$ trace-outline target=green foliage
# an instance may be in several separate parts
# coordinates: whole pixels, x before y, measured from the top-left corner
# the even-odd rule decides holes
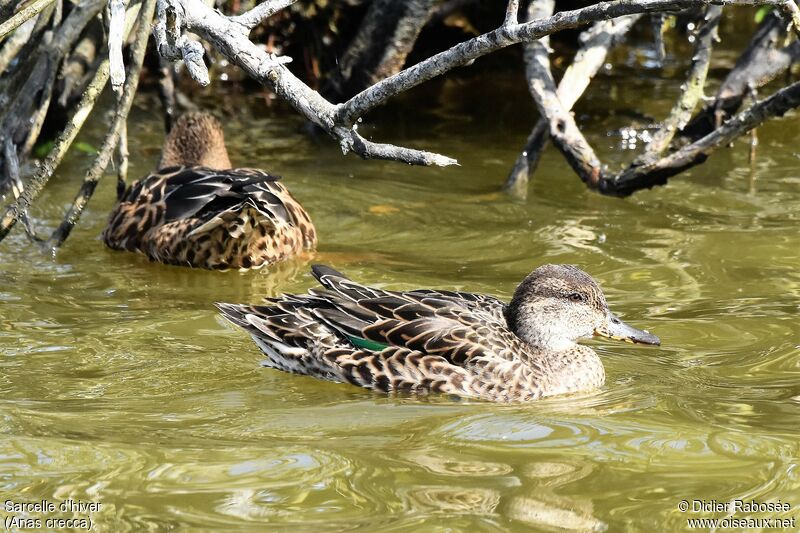
[[[41,159],[47,156],[52,150],[55,145],[54,140],[50,140],[44,141],[36,144],[33,150],[33,155],[37,158]],[[97,149],[89,143],[81,141],[75,141],[70,147],[70,149],[89,155],[93,155],[97,153]]]
[[[775,7],[769,5],[766,5],[759,7],[755,14],[754,19],[756,23],[761,23],[764,19]]]

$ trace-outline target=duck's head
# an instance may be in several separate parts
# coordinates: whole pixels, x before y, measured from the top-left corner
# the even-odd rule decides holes
[[[506,314],[510,328],[523,340],[540,349],[558,351],[570,348],[581,338],[600,336],[635,343],[660,345],[659,338],[647,332],[627,325],[609,311],[603,292],[591,276],[574,266],[546,264],[538,268],[526,277],[516,290],[513,298],[507,309]]]
[[[158,168],[164,168],[174,166],[202,166],[219,170],[232,168],[225,145],[223,129],[219,121],[209,114],[201,112],[193,112],[182,115],[176,122],[167,136]]]

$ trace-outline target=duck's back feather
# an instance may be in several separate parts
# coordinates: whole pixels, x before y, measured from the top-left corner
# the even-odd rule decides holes
[[[130,186],[115,207],[103,236],[107,245],[115,249],[137,250],[159,262],[220,269],[259,267],[295,254],[316,244],[316,232],[308,214],[280,182],[280,178],[255,169],[216,170],[203,167],[169,167],[148,176]]]

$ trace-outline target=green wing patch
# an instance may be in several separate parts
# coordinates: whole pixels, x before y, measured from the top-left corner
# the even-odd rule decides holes
[[[352,336],[346,335],[348,339],[355,347],[371,351],[381,351],[388,347],[389,345],[370,340]]]

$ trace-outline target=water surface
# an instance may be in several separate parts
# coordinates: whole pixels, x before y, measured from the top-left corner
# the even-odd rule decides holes
[[[602,284],[613,310],[633,324],[657,333],[664,343],[659,349],[593,341],[606,366],[608,383],[596,393],[510,406],[436,398],[391,397],[259,367],[260,354],[247,336],[220,321],[210,303],[217,301],[245,302],[313,286],[306,259],[253,273],[215,273],[151,264],[139,256],[106,250],[98,238],[115,195],[112,176],[101,185],[79,227],[54,259],[39,253],[18,231],[0,246],[0,501],[76,500],[102,502],[94,518],[101,530],[264,528],[299,531],[411,531],[646,530],[683,529],[687,515],[677,510],[680,499],[788,501],[800,521],[800,325],[797,319],[800,303],[800,181],[797,113],[760,128],[757,159],[751,164],[743,141],[663,187],[620,200],[588,192],[553,149],[547,151],[524,202],[496,192],[535,118],[520,79],[489,76],[434,83],[371,117],[360,130],[373,139],[433,150],[458,158],[462,166],[436,170],[345,157],[329,139],[307,137],[297,116],[265,105],[259,95],[240,95],[234,105],[214,109],[224,118],[233,162],[278,172],[318,224],[321,245],[314,261],[328,263],[360,281],[394,289],[429,287],[472,290],[509,298],[519,280],[542,262],[576,263]],[[606,132],[664,115],[675,94],[676,81],[633,74],[601,77],[577,114],[604,160],[614,167],[634,155],[620,137]],[[133,176],[147,172],[158,156],[162,125],[152,95],[138,99],[129,125]],[[65,163],[33,212],[38,227],[54,227],[71,201],[91,157],[77,153]],[[99,120],[84,137],[94,143],[103,135]],[[649,98],[631,114],[632,91]]]

